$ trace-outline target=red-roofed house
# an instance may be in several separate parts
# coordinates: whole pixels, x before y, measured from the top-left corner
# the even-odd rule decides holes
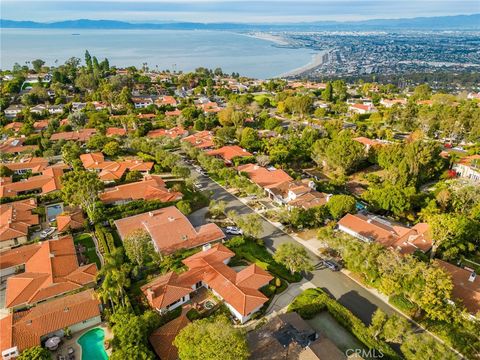
[[[456,266],[441,260],[435,260],[436,263],[451,276],[453,284],[453,289],[452,293],[454,297],[462,301],[467,310],[473,315],[480,315],[480,280],[474,271],[469,270],[462,268]]]
[[[407,100],[405,99],[382,99],[379,103],[387,108],[390,108],[394,106],[395,105],[404,106],[407,104]]]
[[[80,159],[86,169],[98,172],[98,177],[104,182],[113,182],[122,178],[126,171],[138,171],[147,175],[153,166],[153,162],[144,162],[140,160],[136,160],[108,161],[105,160],[103,153],[99,152],[94,153],[89,153],[80,155]]]
[[[225,236],[222,230],[216,224],[211,223],[194,228],[186,216],[181,213],[175,206],[168,207],[129,217],[122,219],[116,220],[115,223],[121,238],[124,239],[132,232],[138,229],[146,230],[150,234],[156,251],[162,254],[169,254],[182,249],[188,249],[198,247],[209,243],[221,241]]]
[[[51,141],[67,140],[83,142],[87,142],[90,138],[91,137],[97,133],[96,129],[92,128],[87,128],[76,131],[68,132],[62,132],[53,134],[50,138]]]
[[[213,246],[206,246],[202,251],[182,260],[188,268],[186,272],[179,274],[172,272],[155,279],[141,288],[151,306],[161,312],[175,309],[190,300],[190,294],[201,287],[205,287],[211,290],[218,298],[222,299],[228,310],[243,324],[269,300],[259,289],[268,284],[273,278],[269,273],[254,264],[238,272],[226,265],[235,254],[220,243]]]
[[[174,139],[178,138],[182,138],[188,135],[188,130],[185,130],[183,127],[179,126],[169,129],[158,129],[152,130],[147,133],[147,137],[154,138],[163,136],[168,137]]]
[[[471,179],[475,182],[480,183],[480,155],[473,155],[471,156],[467,156],[461,159],[455,164],[454,164],[452,169],[456,172],[459,177]]]
[[[181,111],[182,110],[176,109],[172,111],[166,111],[165,114],[166,116],[177,117],[175,116],[180,116],[182,114]]]
[[[155,100],[155,105],[160,106],[165,106],[167,105],[175,107],[177,106],[177,102],[175,98],[172,96],[163,96]]]
[[[424,253],[428,252],[432,246],[432,239],[430,233],[429,225],[425,223],[419,223],[411,228],[406,227],[402,225],[393,224],[386,220],[378,216],[358,214],[346,214],[338,223],[338,229],[363,241],[368,242],[376,241],[387,248],[398,250],[401,254],[411,254],[418,250]]]
[[[279,200],[276,195],[277,189],[280,185],[293,181],[293,180],[285,171],[271,167],[272,168],[265,168],[258,165],[252,164],[245,164],[237,167],[237,170],[242,173],[246,173],[246,174],[252,182],[256,184],[267,192],[268,196],[275,200]]]
[[[365,150],[368,152],[369,151],[371,147],[379,146],[383,145],[383,143],[379,141],[374,139],[370,139],[365,137],[357,137],[352,139],[353,140],[358,142],[365,146]]]
[[[353,104],[349,106],[349,111],[353,113],[364,114],[375,112],[377,111],[374,106],[373,104]]]
[[[17,174],[23,174],[30,170],[34,174],[42,172],[46,168],[47,168],[49,163],[46,158],[36,157],[32,157],[30,158],[24,159],[19,162],[13,163],[3,163],[4,166],[8,168],[12,171]]]
[[[116,136],[121,137],[126,136],[127,132],[127,130],[123,128],[120,128],[110,127],[106,129],[106,136],[109,137]]]
[[[60,233],[66,232],[72,230],[80,229],[84,227],[85,217],[84,219],[83,213],[81,209],[74,209],[68,210],[63,212],[63,213],[56,216],[57,228],[57,232]]]
[[[23,138],[11,138],[4,141],[0,144],[0,153],[19,154],[25,152],[32,152],[37,150],[38,149],[38,145],[24,145],[25,139]]]
[[[142,181],[125,184],[105,189],[105,191],[99,195],[101,201],[108,204],[124,204],[134,200],[158,200],[163,202],[167,202],[179,200],[182,198],[182,193],[172,191],[165,186],[165,183],[161,177],[157,175],[146,175]]]
[[[205,130],[206,131],[201,131],[193,134],[184,138],[183,137],[183,141],[189,142],[191,144],[195,147],[201,149],[206,149],[210,148],[214,146],[213,140],[213,136],[212,132]]]
[[[72,334],[76,333],[89,327],[99,324],[101,321],[101,306],[100,302],[96,297],[92,288],[78,293],[62,297],[45,303],[39,304],[31,309],[10,314],[6,317],[0,320],[1,333],[0,340],[0,349],[3,360],[9,360],[15,358],[24,350],[28,348],[41,345],[42,341],[51,337],[56,336],[63,337],[65,334],[64,329],[69,328]]]
[[[39,219],[38,215],[32,212],[37,206],[36,199],[32,198],[23,200],[2,204],[0,204],[0,249],[8,248],[20,244],[27,242],[28,238],[29,229],[34,226],[39,225]]]
[[[4,130],[11,130],[16,133],[17,132],[22,128],[23,124],[22,122],[11,122],[3,127]]]
[[[63,167],[50,167],[42,170],[42,175],[34,176],[22,181],[4,184],[0,186],[0,197],[12,197],[25,194],[44,194],[59,190],[61,189],[61,178],[63,174]]]
[[[66,236],[56,240],[52,240],[37,244],[28,245],[38,249],[28,258],[20,257],[12,260],[10,266],[24,266],[25,272],[11,276],[7,280],[5,298],[5,307],[15,309],[23,308],[41,302],[73,292],[94,284],[97,271],[96,264],[91,264],[79,266],[72,236]],[[16,252],[17,248],[1,254],[6,256],[10,252]]]
[[[231,145],[229,146],[224,146],[220,148],[208,151],[206,154],[212,156],[218,157],[224,160],[225,164],[229,165],[232,164],[233,159],[237,157],[246,157],[253,156],[251,153],[237,145]]]

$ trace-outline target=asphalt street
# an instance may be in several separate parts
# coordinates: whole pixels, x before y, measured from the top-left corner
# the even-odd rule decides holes
[[[385,313],[390,314],[397,312],[381,299],[372,294],[347,276],[341,272],[334,272],[320,265],[320,258],[307,249],[307,250],[315,265],[315,270],[307,275],[307,279],[313,283],[314,285],[323,289],[329,293],[339,302],[345,306],[364,322],[369,325],[373,313],[378,308],[382,309]],[[239,214],[248,214],[254,211],[208,177],[199,175],[192,167],[192,171],[197,177],[197,183],[201,184],[203,191],[213,191],[212,199],[225,201],[227,204],[226,211],[234,210]],[[284,243],[291,243],[298,244],[296,240],[273,225],[261,217],[263,225],[263,232],[262,237],[267,248],[273,253],[278,246]],[[204,223],[204,219],[205,211],[198,211],[189,216],[189,218],[195,227]]]

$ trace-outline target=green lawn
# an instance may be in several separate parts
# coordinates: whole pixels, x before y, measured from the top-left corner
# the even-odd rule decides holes
[[[274,261],[272,256],[265,247],[260,245],[254,241],[246,239],[244,243],[238,246],[231,247],[231,250],[235,252],[237,256],[257,265],[263,269],[269,272],[273,275],[281,278],[291,283],[300,281],[302,279],[302,275],[298,273],[292,274],[282,265]]]
[[[81,234],[75,235],[74,239],[74,243],[77,244],[81,244],[85,246],[87,250],[86,249],[86,254],[89,263],[96,263],[98,268],[102,267],[101,266],[100,260],[97,255],[95,245],[93,240],[90,234],[86,233]]]

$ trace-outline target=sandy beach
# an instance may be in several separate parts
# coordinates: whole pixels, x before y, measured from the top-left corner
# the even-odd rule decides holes
[[[329,50],[324,50],[314,54],[310,62],[300,67],[294,69],[285,73],[279,75],[278,77],[287,77],[296,76],[315,68],[319,66],[323,63],[323,57],[327,52],[328,54]]]
[[[276,35],[269,33],[260,32],[256,32],[254,33],[244,34],[247,36],[253,37],[259,39],[265,40],[273,42],[278,45],[286,46],[291,44],[285,39],[285,38],[280,35]]]

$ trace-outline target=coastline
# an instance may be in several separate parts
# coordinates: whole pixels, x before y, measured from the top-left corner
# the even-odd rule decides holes
[[[281,46],[291,46],[291,42],[290,44],[287,39],[280,35],[275,35],[270,33],[260,32],[254,32],[252,33],[243,33],[242,35],[258,39],[269,41]]]
[[[311,61],[304,65],[281,74],[276,77],[280,77],[278,78],[296,76],[313,69],[319,66],[323,63],[323,56],[329,52],[331,50],[322,50],[312,55]]]

